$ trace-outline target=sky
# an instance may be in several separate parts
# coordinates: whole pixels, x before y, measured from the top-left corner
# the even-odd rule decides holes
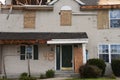
[[[5,1],[6,0],[0,0],[4,5]]]

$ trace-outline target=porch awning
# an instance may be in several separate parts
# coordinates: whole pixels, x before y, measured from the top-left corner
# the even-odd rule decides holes
[[[20,32],[22,33],[12,32],[1,32],[0,35],[0,44],[14,44],[18,43],[16,44],[28,43],[37,44],[42,43],[55,44],[70,43],[84,43],[84,42],[86,43],[88,39],[88,37],[86,33],[84,32],[68,33],[58,32],[60,33],[56,33],[48,32],[50,33],[46,32],[39,32],[35,33],[31,32],[22,32],[24,33]]]
[[[86,38],[82,39],[54,39],[47,41],[47,44],[73,44],[84,43],[88,43],[88,39]]]

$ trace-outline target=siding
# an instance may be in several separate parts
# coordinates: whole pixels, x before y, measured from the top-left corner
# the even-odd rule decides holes
[[[17,75],[19,75],[24,72],[28,72],[28,65],[27,60],[20,60],[20,51],[19,53],[20,46],[18,45],[4,45],[3,48],[3,54],[8,56],[5,57],[5,61],[6,71],[8,76]],[[50,46],[44,45],[38,45],[39,53],[39,60],[32,60],[31,58],[30,62],[30,66],[31,74],[34,75],[41,75],[39,74],[44,73],[49,69],[53,69],[54,71],[55,67],[55,59],[51,60],[48,59],[46,55],[45,57],[45,54],[50,54],[48,53],[52,50],[49,48],[54,47],[54,45]],[[53,55],[55,55],[54,53]]]

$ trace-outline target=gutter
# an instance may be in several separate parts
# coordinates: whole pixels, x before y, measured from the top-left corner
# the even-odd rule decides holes
[[[83,2],[79,0],[74,0],[81,5],[85,5],[85,3],[83,3]]]
[[[52,5],[56,3],[56,2],[60,0],[53,0],[52,2],[48,3],[48,5]]]

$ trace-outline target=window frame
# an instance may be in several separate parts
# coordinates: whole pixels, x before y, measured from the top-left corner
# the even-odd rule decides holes
[[[99,46],[102,45],[108,45],[108,61],[109,59],[108,63],[111,63],[112,58],[111,60],[111,55],[115,53],[111,53],[111,45],[120,45],[120,43],[116,43],[108,44],[104,43],[106,44],[102,43],[103,44],[98,44],[98,59],[99,58],[101,57],[99,56],[100,54],[104,54],[105,53],[100,53],[99,49],[101,48]],[[117,52],[116,54],[118,54]],[[119,54],[120,54],[120,53],[119,52]]]
[[[28,54],[27,51],[27,47],[30,46],[32,47],[32,53],[31,54],[32,58],[29,58],[30,59],[32,59],[33,61],[34,57],[34,45],[25,45],[25,60],[27,60],[28,59]]]
[[[112,18],[111,20],[110,12],[113,10],[109,10],[109,28],[116,29],[116,28],[120,28],[120,26],[118,27],[111,27],[111,21],[112,19],[116,20],[116,19],[120,20],[120,18]],[[115,10],[119,10],[120,11],[119,9],[115,9]]]
[[[38,45],[20,45],[20,60],[28,60],[27,49],[26,47],[28,46],[32,46],[32,50],[28,50],[28,52],[31,51],[32,52],[31,56],[32,57],[28,59],[33,60],[39,60],[39,50]]]
[[[104,54],[104,53],[99,53],[99,46],[102,45],[108,45],[108,53],[105,53],[106,54],[108,54],[108,61],[110,64],[111,60],[110,61],[111,57],[109,51],[110,47],[109,49],[109,44],[105,44],[107,43],[103,44],[99,44],[98,46],[98,58],[100,58],[99,54],[100,56],[100,54]]]

